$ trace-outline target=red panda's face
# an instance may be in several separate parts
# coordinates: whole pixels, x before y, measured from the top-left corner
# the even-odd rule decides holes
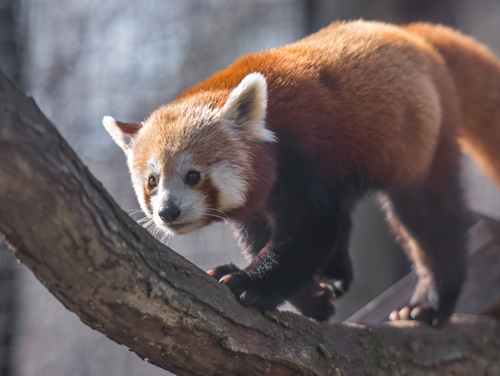
[[[218,114],[205,108],[190,107],[187,113],[175,113],[176,108],[162,108],[148,119],[136,141],[129,157],[129,166],[135,191],[145,213],[154,220],[157,227],[171,233],[180,234],[192,231],[218,220],[224,219],[225,213],[244,205],[248,189],[248,178],[251,174],[251,156],[245,139],[229,132]],[[201,112],[206,112],[200,122]]]
[[[274,134],[264,127],[266,104],[266,84],[263,75],[255,73],[246,77],[236,89],[225,95],[226,103],[219,107],[216,99],[225,96],[203,93],[159,108],[137,128],[132,124],[120,123],[109,117],[104,118],[104,124],[115,140],[125,150],[134,188],[142,209],[154,222],[158,228],[173,234],[182,234],[198,229],[215,221],[224,220],[228,212],[244,205],[249,191],[249,182],[253,174],[251,148],[253,142],[274,141]]]

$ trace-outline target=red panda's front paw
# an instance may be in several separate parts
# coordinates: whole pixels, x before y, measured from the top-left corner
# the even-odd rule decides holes
[[[335,311],[334,302],[337,298],[329,287],[324,287],[314,282],[307,285],[296,294],[287,300],[303,315],[312,318],[318,321],[323,321],[331,319],[334,315]]]
[[[256,299],[252,298],[253,294],[249,293],[251,282],[250,278],[246,272],[240,270],[240,271],[228,274],[220,278],[220,282],[228,286],[233,293],[243,305],[253,305]]]
[[[219,280],[223,277],[232,273],[240,271],[241,269],[236,266],[236,265],[232,263],[228,263],[228,264],[221,265],[214,268],[206,272],[210,275],[218,280]]]
[[[228,286],[233,293],[240,302],[241,303],[246,306],[252,306],[266,310],[272,310],[277,307],[278,303],[268,297],[264,292],[259,290],[245,271],[240,270],[240,271],[229,274],[221,278],[220,282]]]

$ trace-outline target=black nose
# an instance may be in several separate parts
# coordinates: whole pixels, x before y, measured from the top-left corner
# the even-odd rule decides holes
[[[160,208],[159,213],[160,218],[165,222],[172,222],[176,220],[179,216],[181,212],[179,208],[174,204],[170,203]]]

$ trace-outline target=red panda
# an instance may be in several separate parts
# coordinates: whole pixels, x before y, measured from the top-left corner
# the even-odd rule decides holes
[[[272,310],[288,299],[303,315],[325,321],[334,314],[334,301],[349,290],[352,279],[351,263],[347,252],[353,205],[367,192],[380,191],[390,223],[413,260],[420,281],[409,304],[393,312],[391,319],[416,319],[438,327],[446,323],[453,311],[466,273],[466,212],[459,181],[460,143],[475,156],[488,173],[500,184],[500,63],[487,49],[470,38],[443,26],[416,24],[400,27],[374,22],[355,21],[335,23],[294,44],[244,56],[225,69],[185,92],[170,104],[162,106],[141,123],[121,123],[108,116],[103,119],[104,126],[126,154],[134,188],[143,211],[165,232],[183,234],[227,218],[242,224],[241,242],[252,262],[243,270],[229,263],[208,272],[229,287],[242,304]]]

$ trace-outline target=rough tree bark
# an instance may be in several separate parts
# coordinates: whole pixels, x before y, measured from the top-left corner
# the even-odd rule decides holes
[[[122,211],[88,170],[34,103],[0,73],[0,230],[12,251],[67,308],[77,314],[83,322],[117,342],[125,345],[150,362],[179,375],[305,375],[450,374],[459,375],[500,374],[500,324],[488,318],[462,316],[453,318],[452,323],[439,331],[410,322],[369,327],[353,324],[335,324],[318,323],[292,313],[266,312],[244,307],[237,302],[228,289],[148,234]]]

